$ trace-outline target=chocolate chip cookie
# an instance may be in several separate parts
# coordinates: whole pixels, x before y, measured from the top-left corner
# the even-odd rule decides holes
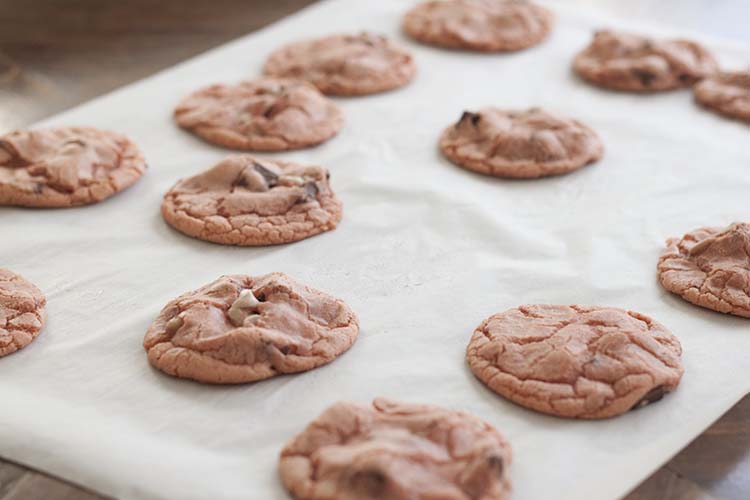
[[[262,78],[233,85],[217,84],[196,91],[181,101],[174,113],[176,122],[207,141],[225,147],[244,150],[265,151],[277,151],[303,148],[319,144],[336,135],[343,125],[343,113],[333,102],[325,97],[312,85],[304,81],[278,78]]]
[[[723,72],[706,78],[694,86],[694,95],[697,102],[707,108],[731,118],[750,122],[750,71],[743,71],[739,72]]]
[[[329,186],[329,171],[319,166],[306,166],[279,160],[260,159],[249,155],[237,155],[229,157],[205,172],[180,181],[166,193],[161,207],[164,220],[178,230],[192,237],[225,245],[259,246],[294,242],[335,228],[342,217],[342,205]]]
[[[15,131],[0,137],[0,205],[11,205],[31,207],[67,207],[97,203],[129,187],[141,177],[146,169],[146,163],[142,154],[134,143],[120,134],[88,127],[57,127],[53,128]]]
[[[446,128],[439,141],[440,149],[445,157],[459,166],[481,173],[500,177],[521,178],[534,178],[561,174],[569,172],[596,161],[603,155],[603,146],[597,134],[590,128],[576,120],[558,117],[537,108],[521,111],[506,110],[488,107],[475,112],[465,111],[457,123]]]
[[[46,300],[42,292],[33,284],[19,275],[9,270],[0,268],[0,358],[13,353],[31,343],[39,334],[43,327],[46,317]]]
[[[474,375],[496,393],[522,406],[551,415],[570,418],[597,419],[615,416],[658,400],[677,387],[683,373],[680,342],[664,326],[646,316],[630,311],[607,307],[547,305],[526,305],[491,316],[476,329],[467,348],[467,360]]]
[[[726,228],[716,227],[706,227],[697,229],[688,233],[681,238],[670,238],[667,242],[667,247],[661,255],[658,264],[658,280],[667,290],[694,304],[719,312],[750,318],[750,223],[735,223]]]
[[[400,500],[432,499],[479,500],[505,500],[510,492],[509,468],[511,461],[511,448],[504,438],[491,426],[470,414],[426,405],[410,404],[379,398],[368,404],[340,402],[329,408],[286,445],[281,453],[279,471],[283,484],[294,497],[300,500],[354,500],[377,499]]]
[[[416,67],[410,52],[383,36],[370,33],[363,33],[356,35],[342,34],[288,44],[269,56],[264,69],[266,75],[302,79],[310,82],[325,94],[350,96],[376,93],[394,89],[405,85],[412,80],[416,72]]]
[[[357,317],[344,302],[317,290],[299,283],[282,273],[272,273],[256,277],[241,275],[223,276],[209,284],[170,301],[162,310],[147,332],[144,340],[149,362],[159,370],[176,377],[217,384],[236,384],[256,381],[282,374],[306,371],[328,363],[350,348],[359,333]]]
[[[441,47],[489,52],[504,51],[516,51],[538,44],[548,36],[553,26],[553,15],[549,10],[529,2],[520,0],[431,0],[417,5],[406,14],[403,24],[405,32],[418,41]]]
[[[596,85],[611,89],[636,92],[648,92],[669,90],[691,86],[696,82],[716,72],[718,67],[716,62],[709,52],[697,43],[687,40],[656,40],[633,34],[609,31],[599,31],[594,34],[593,42],[576,57],[572,66],[579,76]]]

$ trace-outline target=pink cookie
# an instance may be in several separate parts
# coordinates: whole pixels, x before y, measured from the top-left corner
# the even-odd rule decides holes
[[[406,85],[414,77],[416,70],[411,54],[403,48],[382,36],[368,33],[362,33],[358,35],[335,35],[289,44],[274,52],[269,57],[264,67],[265,74],[277,77],[297,78],[309,81],[325,94],[350,96],[376,93],[394,89]]]
[[[306,371],[328,363],[350,348],[359,333],[357,317],[344,302],[293,280],[281,272],[257,277],[242,275],[223,276],[209,284],[170,301],[162,310],[147,332],[144,341],[149,361],[156,368],[172,376],[217,384],[236,384],[256,381],[282,374]]]
[[[750,223],[735,223],[726,228],[702,228],[689,232],[681,238],[670,238],[667,242],[667,247],[659,258],[658,267],[658,278],[663,287],[690,302],[715,311],[750,318]]]
[[[441,47],[491,52],[498,51],[516,51],[538,44],[549,35],[553,24],[553,15],[549,10],[529,2],[516,0],[432,0],[417,5],[406,14],[403,25],[405,31],[416,40]]]
[[[13,353],[31,343],[38,335],[42,329],[46,318],[46,300],[42,292],[33,284],[22,277],[6,269],[0,268],[0,358]]]
[[[279,472],[283,483],[292,495],[299,500],[439,500],[505,500],[510,493],[509,466],[511,462],[511,447],[493,427],[470,414],[432,406],[402,403],[378,397],[371,405],[343,402],[335,404],[316,419],[299,435],[287,444],[280,454]]]
[[[196,91],[181,101],[174,113],[175,120],[180,126],[193,132],[207,141],[229,148],[260,151],[273,151],[297,149],[322,143],[337,134],[343,124],[343,114],[333,102],[325,97],[312,85],[304,81],[272,78],[263,78],[232,85],[217,84]]]
[[[271,245],[297,241],[335,228],[342,217],[342,205],[329,186],[329,172],[322,167],[301,165],[279,160],[264,160],[248,155],[237,155],[226,159],[207,171],[180,181],[166,193],[162,205],[163,218],[174,228],[192,237],[221,244],[248,246]]]
[[[744,121],[750,122],[750,71],[720,73],[702,80],[694,86],[694,92],[695,100],[705,107],[728,117]]]
[[[475,112],[465,111],[458,122],[445,129],[438,143],[444,156],[457,165],[481,173],[500,177],[521,178],[535,178],[566,173],[598,160],[603,155],[603,146],[597,134],[579,121],[558,117],[537,108],[521,111],[514,111],[488,107]]]
[[[135,144],[122,135],[88,127],[59,127],[15,132],[0,137],[0,205],[14,205],[32,207],[67,207],[95,203],[103,200],[132,185],[142,176],[146,169],[145,160]]]
[[[709,52],[697,43],[687,40],[654,40],[638,35],[609,31],[597,31],[589,46],[576,56],[573,65],[574,70],[583,78],[596,85],[617,90],[640,92],[648,92],[670,90],[690,86],[699,80],[716,72],[718,65]]]
[[[680,342],[664,326],[644,315],[616,308],[587,306],[527,305],[496,314],[488,318],[475,330],[467,349],[467,360],[474,375],[496,393],[520,405],[540,412],[567,418],[597,419],[615,416],[658,400],[677,387],[683,373]]]

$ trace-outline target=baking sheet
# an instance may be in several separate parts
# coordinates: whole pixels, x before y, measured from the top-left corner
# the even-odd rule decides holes
[[[656,282],[655,267],[664,239],[703,225],[721,225],[750,218],[750,128],[696,108],[688,91],[648,96],[606,92],[580,83],[569,69],[572,55],[589,41],[591,29],[616,23],[555,4],[558,26],[549,40],[536,48],[510,55],[483,55],[439,50],[410,43],[399,31],[400,16],[412,2],[328,0],[266,29],[49,120],[46,124],[84,124],[114,129],[133,137],[145,150],[151,169],[135,187],[97,206],[62,210],[0,209],[0,263],[40,285],[48,298],[49,323],[34,344],[0,361],[0,454],[119,498],[174,499],[286,499],[275,470],[280,447],[328,405],[340,399],[368,400],[379,395],[470,411],[496,426],[514,445],[512,473],[515,500],[620,497],[685,445],[750,390],[750,322],[692,306],[665,292]],[[339,229],[295,244],[257,249],[224,247],[187,238],[166,226],[158,212],[162,194],[178,179],[204,170],[229,153],[201,142],[173,125],[170,112],[180,97],[202,85],[258,75],[266,53],[287,41],[336,31],[378,30],[410,45],[420,70],[412,85],[388,94],[339,100],[348,121],[340,136],[318,148],[276,156],[327,166],[346,211]],[[562,420],[527,411],[499,398],[475,380],[464,362],[464,350],[474,328],[487,316],[526,302],[608,304],[640,311],[666,324],[682,340],[686,373],[678,390],[657,404],[612,420],[589,422]],[[360,317],[362,333],[352,349],[334,363],[310,372],[237,387],[208,386],[170,378],[150,368],[140,343],[148,326],[167,300],[228,273],[262,274],[278,269],[347,301]],[[463,111],[488,104],[510,107],[538,106],[579,118],[600,132],[607,149],[603,161],[569,175],[534,181],[507,181],[476,175],[451,165],[436,150],[437,135]],[[725,66],[740,66],[750,60],[750,48],[710,43]]]

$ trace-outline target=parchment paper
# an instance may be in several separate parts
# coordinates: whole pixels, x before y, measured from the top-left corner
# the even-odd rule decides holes
[[[750,128],[698,109],[687,90],[651,96],[608,92],[583,84],[570,71],[571,57],[589,41],[592,29],[617,23],[557,6],[558,28],[544,45],[511,55],[481,55],[428,48],[406,40],[399,30],[401,14],[413,2],[330,0],[238,41],[56,117],[46,123],[94,125],[127,133],[143,147],[151,167],[135,187],[99,205],[65,210],[0,209],[0,263],[34,281],[48,296],[49,324],[31,346],[0,360],[0,454],[122,499],[285,499],[276,471],[277,455],[284,443],[327,406],[340,399],[368,400],[379,395],[470,411],[496,426],[513,442],[513,499],[606,499],[621,496],[679,450],[750,390],[750,322],[695,307],[665,292],[656,282],[655,265],[664,240],[697,227],[750,219]],[[348,121],[340,136],[318,148],[279,156],[327,166],[345,208],[339,229],[295,244],[259,249],[224,247],[187,238],[166,226],[158,212],[162,194],[180,178],[205,170],[230,152],[202,143],[173,125],[170,113],[180,97],[202,85],[258,75],[266,54],[284,42],[331,32],[376,30],[406,42],[415,54],[420,73],[411,86],[383,95],[338,100]],[[488,315],[523,303],[607,304],[640,311],[666,324],[682,340],[686,373],[678,390],[658,403],[615,419],[595,422],[561,420],[527,411],[496,396],[473,378],[464,361],[464,350],[474,328]],[[147,327],[167,300],[228,273],[258,274],[280,270],[347,301],[360,317],[362,330],[354,347],[334,363],[307,373],[236,387],[209,386],[171,378],[151,369],[140,344]],[[441,159],[435,143],[441,130],[465,110],[488,104],[510,107],[539,106],[580,119],[600,132],[607,148],[603,161],[570,175],[534,181],[499,180],[469,173]],[[727,68],[750,62],[750,48],[708,43]]]

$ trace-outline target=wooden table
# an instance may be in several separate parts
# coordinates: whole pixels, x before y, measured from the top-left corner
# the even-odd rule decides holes
[[[209,1],[165,0],[129,0],[125,2],[110,0],[0,0],[0,133],[24,126],[128,83],[267,24],[316,0],[215,0]],[[684,450],[631,493],[627,500],[745,500],[750,498],[750,397],[746,397]],[[103,497],[47,475],[0,459],[0,500],[95,500]]]

